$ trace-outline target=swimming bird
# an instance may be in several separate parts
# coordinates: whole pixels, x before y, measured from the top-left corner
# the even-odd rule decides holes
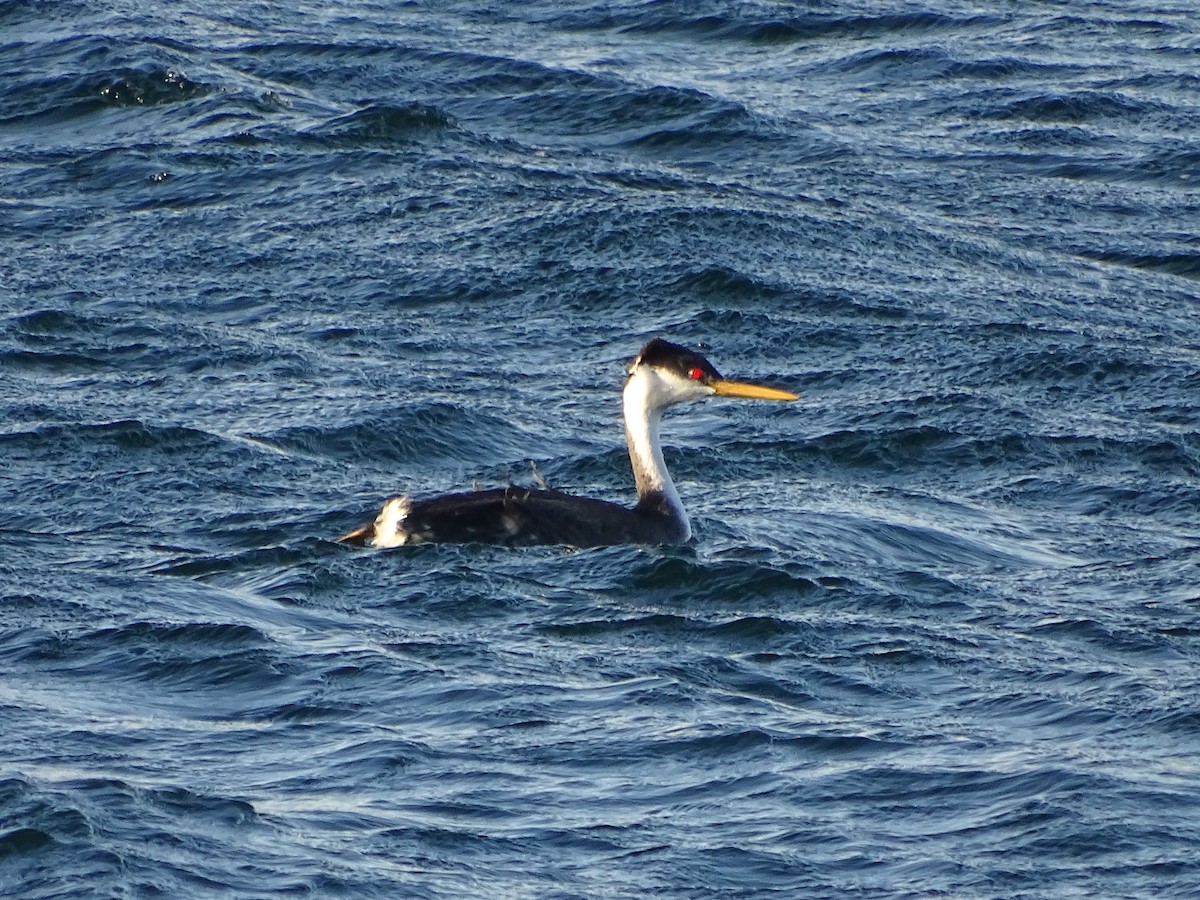
[[[474,542],[514,546],[555,545],[590,547],[623,544],[682,544],[691,538],[691,527],[680,498],[666,467],[658,436],[662,411],[681,403],[713,396],[782,400],[799,399],[789,391],[724,379],[705,356],[657,337],[648,342],[630,364],[623,391],[625,432],[639,501],[631,508],[615,503],[548,490],[537,490],[514,486],[452,494],[414,501],[404,495],[387,500],[374,522],[340,537],[338,541],[363,543],[380,549],[425,542]]]

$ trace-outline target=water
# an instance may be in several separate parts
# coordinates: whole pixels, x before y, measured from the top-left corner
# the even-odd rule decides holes
[[[1200,42],[1190,4],[710,3],[439,3],[49,4],[0,2],[0,598],[0,889],[6,897],[466,897],[1178,897],[1200,895],[1198,585]],[[668,460],[697,530],[689,547],[576,551],[429,546],[366,554],[331,543],[391,494],[532,481],[529,460],[556,487],[621,501],[631,493],[616,400],[624,362],[654,333],[703,349],[724,373],[801,391],[797,404],[707,403],[670,416]]]

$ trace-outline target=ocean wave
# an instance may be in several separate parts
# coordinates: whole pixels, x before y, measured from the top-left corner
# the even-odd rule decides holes
[[[81,448],[93,451],[106,448],[124,453],[150,450],[173,454],[209,450],[224,443],[222,438],[201,430],[184,426],[154,425],[131,419],[112,422],[41,424],[31,429],[0,434],[0,443],[24,449],[53,448],[58,454]]]
[[[378,465],[437,459],[444,462],[491,463],[505,459],[523,459],[532,442],[525,430],[506,418],[481,410],[445,402],[432,402],[399,409],[387,418],[330,426],[297,426],[252,436],[283,450],[341,460],[368,461]]]
[[[0,59],[7,57],[32,69],[21,81],[20,90],[9,93],[0,105],[0,124],[11,126],[54,123],[92,114],[108,108],[148,107],[187,102],[218,90],[220,86],[187,76],[188,59],[185,54],[160,44],[131,42],[103,36],[62,40],[49,45],[19,44],[0,48]],[[56,71],[47,63],[61,59],[64,68]],[[40,74],[49,68],[53,74]],[[88,68],[80,70],[84,60]]]
[[[28,371],[103,374],[119,371],[129,378],[144,376],[158,378],[182,375],[194,377],[209,367],[249,369],[261,365],[304,365],[296,354],[271,342],[212,321],[224,317],[237,326],[263,312],[262,299],[239,291],[207,293],[202,285],[196,288],[213,317],[205,323],[180,321],[178,317],[160,308],[133,316],[127,311],[110,313],[102,298],[87,290],[65,291],[54,306],[38,308],[0,320],[0,359]]]
[[[1007,4],[1002,11],[912,3],[564,3],[91,5],[0,0],[1,214],[0,414],[0,659],[7,776],[0,779],[0,854],[8,893],[55,896],[72,883],[98,894],[394,896],[510,896],[961,895],[1185,892],[1197,884],[1193,834],[1200,482],[1194,204],[1197,75],[1191,13],[1149,3]],[[333,543],[389,496],[531,480],[530,454],[556,487],[630,502],[630,468],[619,430],[621,366],[651,333],[701,347],[724,373],[801,391],[796,404],[697,404],[664,418],[665,454],[696,531],[687,547],[537,548],[425,545],[376,554]]]
[[[510,135],[534,144],[563,142],[592,148],[620,146],[647,152],[665,153],[704,149],[709,151],[739,140],[782,141],[769,124],[738,103],[691,88],[657,85],[643,88],[608,77],[593,77],[589,87],[538,91],[490,104],[488,114],[477,119],[475,127]]]
[[[173,624],[134,621],[120,626],[62,634],[44,634],[39,640],[22,640],[17,657],[28,663],[48,663],[70,658],[70,667],[81,676],[100,677],[110,681],[129,680],[167,689],[238,692],[251,683],[268,692],[284,678],[276,671],[270,641],[257,630],[244,625],[203,623]]]
[[[1200,278],[1200,253],[1181,253],[1153,254],[1116,250],[1080,250],[1079,255],[1099,262],[1127,266],[1137,269],[1190,278]]]
[[[1065,124],[1135,121],[1144,117],[1172,111],[1172,107],[1162,103],[1134,97],[1128,94],[1095,90],[1079,90],[1068,93],[1040,94],[1014,99],[998,107],[976,113],[980,118],[1001,120],[1012,119],[1042,123]]]
[[[697,602],[707,602],[714,599],[732,603],[763,595],[772,595],[779,591],[801,594],[819,591],[821,587],[807,577],[795,575],[767,566],[730,560],[703,562],[674,557],[664,557],[637,569],[632,573],[630,586],[640,591],[654,592],[659,591],[674,592],[682,588],[695,592]]]
[[[55,843],[53,834],[38,828],[17,828],[0,835],[0,859],[26,856],[51,845]]]
[[[93,886],[161,883],[162,876],[195,884],[198,877],[208,885],[221,884],[220,867],[212,867],[204,877],[168,862],[153,879],[146,876],[147,868],[156,868],[182,844],[203,848],[212,844],[217,834],[246,833],[260,824],[254,806],[241,800],[196,792],[181,787],[140,785],[114,777],[64,777],[61,769],[38,770],[38,775],[9,779],[0,785],[1,805],[8,811],[20,808],[23,817],[37,824],[10,832],[5,841],[10,853],[3,858],[9,876],[15,875],[27,892],[44,887],[48,895],[54,892],[53,879],[65,877],[83,879]],[[189,836],[181,841],[167,836],[170,826],[181,821],[189,822]]]
[[[710,756],[728,761],[730,756],[758,755],[764,750],[786,754],[814,755],[826,760],[845,758],[861,758],[890,752],[904,746],[897,742],[859,735],[794,734],[766,728],[723,728],[719,726],[702,726],[683,736],[668,735],[649,743],[643,752],[661,760],[684,759],[693,764]]]
[[[616,28],[623,33],[638,35],[668,35],[704,40],[717,40],[770,45],[783,45],[837,39],[887,38],[910,34],[933,34],[990,27],[1003,23],[1003,16],[955,16],[933,11],[922,11],[868,15],[813,14],[781,17],[770,13],[760,14],[752,7],[737,15],[732,15],[718,5],[700,4],[686,11],[668,3],[648,3],[629,11],[614,13],[609,8],[564,14],[554,20],[560,27],[583,30]]]
[[[435,107],[426,104],[413,102],[405,105],[371,104],[347,114],[335,117],[303,132],[305,137],[348,146],[377,145],[417,139],[422,136],[455,129],[456,125],[454,117]]]
[[[512,138],[535,146],[562,141],[572,145],[635,147],[658,152],[713,146],[742,139],[782,142],[783,136],[739,103],[687,87],[632,84],[609,73],[554,67],[517,58],[388,44],[323,46],[276,44],[248,48],[257,61],[253,71],[257,77],[303,89],[315,75],[343,73],[355,90],[352,102],[363,108],[309,128],[307,134],[337,138],[412,139],[415,133],[454,128],[494,138]],[[399,90],[415,98],[405,107],[382,101],[364,104],[360,98],[394,95]],[[307,71],[295,68],[298,58],[311,64]]]
[[[870,470],[882,475],[898,471],[919,469],[957,471],[993,468],[997,470],[1040,471],[1054,466],[1087,468],[1095,460],[1119,458],[1129,465],[1158,473],[1191,478],[1200,466],[1200,435],[1142,436],[1047,434],[1028,431],[979,435],[946,427],[923,425],[890,429],[841,429],[800,442],[789,442],[789,454],[798,461],[816,455],[836,469]]]

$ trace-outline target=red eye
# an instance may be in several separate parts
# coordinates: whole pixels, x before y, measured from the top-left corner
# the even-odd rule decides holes
[[[690,378],[694,380],[701,381],[704,377],[704,373],[699,367],[693,368],[688,373]]]

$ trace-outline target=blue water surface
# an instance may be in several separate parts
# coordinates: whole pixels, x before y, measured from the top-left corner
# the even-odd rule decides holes
[[[960,4],[947,1],[676,2],[123,2],[0,0],[0,894],[6,897],[1015,898],[1200,896],[1200,26],[1192,3],[1138,1]],[[555,488],[626,502],[633,494],[617,400],[625,362],[654,334],[703,350],[724,373],[799,391],[796,404],[706,403],[669,415],[667,457],[697,532],[687,547],[586,550],[427,546],[364,553],[332,542],[391,496],[533,481],[530,460]]]

